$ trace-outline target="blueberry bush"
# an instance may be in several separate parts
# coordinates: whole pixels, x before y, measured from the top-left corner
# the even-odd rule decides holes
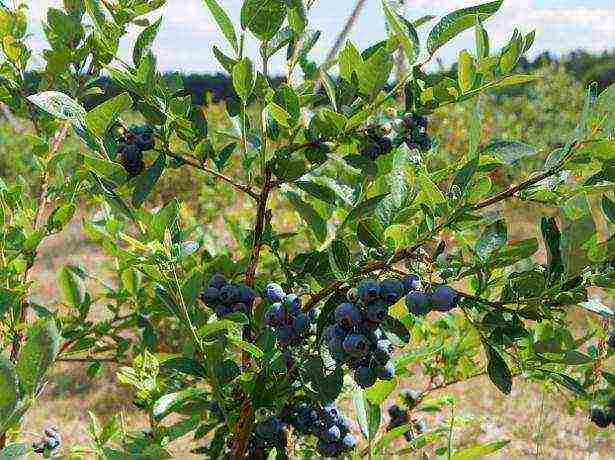
[[[235,94],[226,101],[226,122],[214,125],[206,107],[194,104],[179,81],[162,80],[152,48],[163,18],[154,19],[165,0],[64,0],[62,8],[49,8],[44,25],[47,47],[42,55],[45,66],[35,84],[25,76],[34,57],[27,45],[28,7],[0,6],[1,62],[0,99],[18,119],[30,122],[35,133],[29,154],[39,179],[31,183],[18,176],[0,180],[0,314],[3,352],[0,356],[0,445],[2,458],[22,458],[30,453],[75,458],[170,458],[173,444],[189,435],[196,445],[193,453],[208,458],[404,457],[431,445],[448,458],[476,458],[506,447],[507,440],[460,447],[452,440],[453,426],[465,422],[454,414],[455,400],[436,392],[456,383],[486,375],[502,394],[510,394],[515,378],[544,382],[565,394],[570,411],[580,410],[601,430],[613,425],[615,374],[608,367],[614,352],[613,313],[606,302],[615,287],[614,226],[615,88],[587,88],[585,103],[568,132],[543,140],[485,139],[481,99],[485,93],[535,82],[540,77],[515,73],[517,62],[533,44],[534,34],[515,31],[502,50],[492,50],[486,25],[503,3],[499,0],[455,11],[445,16],[408,19],[385,1],[381,5],[389,36],[361,51],[349,40],[330,61],[315,63],[312,51],[321,34],[307,21],[314,0],[244,0],[240,18],[230,19],[219,0],[202,2],[222,34],[212,53],[232,78]],[[63,446],[60,427],[45,427],[32,443],[19,427],[45,388],[49,369],[59,360],[85,364],[92,379],[110,362],[119,364],[117,382],[132,389],[133,403],[146,416],[147,426],[129,427],[116,417],[101,424],[93,413],[88,446]],[[75,261],[57,273],[61,298],[43,305],[32,300],[32,271],[45,240],[66,230],[80,209],[88,209],[80,228],[109,258],[113,270],[91,273]],[[217,212],[224,218],[236,202],[247,203],[252,225],[226,217],[233,241],[228,243],[172,196],[159,208],[149,202],[160,180],[181,185],[187,167],[202,173],[202,187],[229,186],[235,192]],[[424,72],[441,47],[469,28],[475,30],[475,49],[460,51],[456,78]],[[459,142],[459,151],[443,152],[438,139],[430,134],[430,117],[456,114],[455,107],[464,107],[467,139]],[[519,240],[508,235],[516,220],[500,212],[503,202],[544,210],[532,238]],[[86,110],[85,99],[100,93],[103,74],[125,92]],[[510,184],[495,179],[529,157],[534,170]],[[277,85],[268,71],[270,60],[285,54],[287,73]],[[119,44],[133,30],[139,30],[128,62],[118,52]],[[572,323],[579,309],[591,315],[591,327],[580,336]],[[429,428],[419,412],[442,412],[443,423]],[[68,138],[79,139],[86,152],[61,149]],[[400,60],[408,70],[393,82],[393,69]],[[247,41],[257,41],[259,54],[248,56]],[[414,380],[418,367],[428,382]],[[521,130],[540,136],[542,127]]]

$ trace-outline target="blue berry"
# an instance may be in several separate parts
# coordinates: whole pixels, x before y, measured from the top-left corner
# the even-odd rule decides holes
[[[429,297],[432,305],[437,311],[447,312],[455,308],[458,300],[458,295],[453,289],[448,286],[444,285],[439,285]]]
[[[328,441],[332,442],[337,441],[339,440],[341,436],[341,432],[338,426],[334,425],[330,427],[324,432],[324,438]]]
[[[382,380],[392,380],[395,376],[395,366],[393,362],[394,361],[390,361],[383,366],[379,366],[377,369],[378,378]]]
[[[420,291],[422,288],[422,283],[420,277],[416,275],[412,274],[408,276],[403,280],[404,290],[407,294],[408,293],[412,291]]]
[[[370,322],[378,324],[385,320],[388,314],[389,306],[385,303],[380,301],[376,301],[368,304],[366,317]]]
[[[343,342],[342,345],[344,351],[350,355],[359,358],[365,356],[369,350],[369,343],[366,337],[360,334],[349,334]]]
[[[228,284],[221,288],[219,296],[220,301],[228,305],[232,304],[239,300],[239,293],[238,289],[236,285]]]
[[[216,306],[216,313],[218,317],[222,317],[230,315],[232,313],[232,309],[231,307],[227,305],[220,304]]]
[[[339,451],[337,443],[332,442],[328,442],[324,440],[319,440],[317,447],[318,453],[324,457],[329,458],[338,456]]]
[[[393,419],[399,419],[403,417],[405,413],[398,405],[393,405],[389,407],[388,412],[389,416]]]
[[[390,304],[394,304],[396,302],[403,296],[404,292],[404,285],[397,279],[392,278],[384,280],[381,284],[380,297],[386,302]]]
[[[355,370],[354,375],[354,379],[357,384],[362,388],[368,388],[374,385],[376,381],[376,375],[373,369],[367,366],[361,366]]]
[[[343,437],[342,442],[343,446],[347,449],[350,450],[355,448],[357,444],[357,440],[356,439],[351,433],[348,433]]]
[[[360,283],[358,289],[359,298],[365,302],[375,301],[379,297],[380,293],[380,285],[376,281],[372,280],[365,280]]]
[[[382,365],[386,364],[390,360],[392,352],[392,344],[387,340],[380,340],[377,342],[376,349],[374,352],[374,357],[378,363]]]
[[[266,296],[272,303],[282,302],[286,296],[285,292],[279,284],[271,282],[266,287]]]
[[[288,308],[290,312],[294,315],[298,314],[301,310],[301,301],[299,297],[297,295],[293,294],[288,294],[285,298],[283,302],[283,305]]]
[[[253,290],[248,286],[244,284],[239,284],[238,289],[239,301],[251,307],[255,298],[255,294]]]
[[[210,286],[215,288],[219,290],[227,284],[227,280],[225,276],[221,274],[217,274],[213,275],[210,281]]]
[[[324,413],[326,419],[331,423],[335,423],[337,422],[340,415],[338,408],[333,404],[328,404],[324,406],[323,407],[323,415]]]
[[[406,389],[401,392],[401,395],[405,403],[409,408],[413,408],[417,405],[421,398],[421,393],[415,390],[407,389]]]
[[[350,303],[341,303],[336,309],[334,315],[335,321],[340,324],[344,327],[349,329],[356,325],[360,323],[362,316],[360,310],[354,305]]]
[[[205,290],[201,296],[201,297],[203,301],[206,305],[210,306],[214,304],[218,301],[220,292],[217,288],[213,287],[210,287]]]
[[[306,332],[309,328],[310,323],[308,315],[306,314],[301,313],[295,318],[293,323],[293,327],[298,334],[302,334]]]
[[[294,336],[294,332],[291,327],[287,326],[282,326],[277,329],[278,341],[281,346],[288,346],[293,340]]]
[[[411,431],[407,431],[404,433],[404,437],[406,441],[410,443],[411,442],[414,440],[414,437]]]
[[[410,291],[406,297],[406,305],[409,312],[417,316],[423,316],[430,312],[430,300],[428,296],[424,293],[419,291]]]

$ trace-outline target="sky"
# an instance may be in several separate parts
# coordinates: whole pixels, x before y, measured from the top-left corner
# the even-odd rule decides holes
[[[615,0],[506,0],[499,12],[485,24],[492,42],[492,49],[499,48],[507,42],[516,27],[524,34],[536,29],[536,40],[529,58],[547,50],[559,54],[580,48],[597,52],[615,47]],[[166,6],[160,11],[165,18],[154,48],[160,70],[165,71],[177,70],[187,72],[215,72],[221,70],[211,51],[213,44],[224,50],[229,50],[202,0],[168,0]],[[324,57],[357,0],[318,0],[310,15],[310,28],[322,30],[322,36],[313,53],[314,58]],[[385,22],[382,12],[381,0],[367,0],[367,4],[349,38],[360,47],[364,48],[386,37]],[[456,9],[478,4],[485,0],[407,0],[407,19],[413,19],[428,14],[443,15]],[[59,7],[63,0],[24,0],[29,7],[33,23],[30,44],[39,55],[45,47],[41,24],[49,7]],[[460,50],[466,48],[473,50],[474,40],[472,31],[467,31],[438,51],[438,55],[446,65],[454,62]],[[227,11],[238,28],[242,0],[217,0]],[[134,27],[126,41],[121,46],[122,54],[128,57],[139,29]],[[281,59],[276,59],[271,63],[272,73],[281,73],[284,68]],[[431,25],[424,25],[419,30],[423,44]],[[249,46],[248,51],[254,57],[258,56],[256,46]],[[281,50],[280,57],[286,54]]]

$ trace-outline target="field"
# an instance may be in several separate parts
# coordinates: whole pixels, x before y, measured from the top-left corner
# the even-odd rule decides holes
[[[615,446],[612,430],[597,431],[587,420],[585,413],[568,413],[557,389],[516,381],[510,398],[504,398],[484,376],[443,390],[457,398],[454,443],[459,446],[469,446],[479,442],[511,439],[512,443],[494,457],[510,459],[525,458],[564,459],[611,459]],[[88,411],[94,412],[102,419],[118,413],[130,424],[139,426],[140,416],[133,405],[131,392],[120,388],[116,380],[117,364],[107,364],[100,376],[92,380],[86,374],[86,363],[59,363],[54,369],[41,401],[28,415],[25,422],[25,432],[38,433],[41,426],[54,425],[60,428],[67,445],[86,444],[88,440],[87,427],[89,422]],[[540,141],[538,147],[545,149],[561,145],[565,140],[560,136],[573,128],[583,103],[582,85],[563,72],[551,67],[543,71],[544,80],[519,95],[500,95],[484,98],[481,105],[484,121],[484,140],[498,138]],[[57,272],[62,265],[78,263],[88,269],[97,270],[104,266],[110,274],[109,261],[85,238],[81,229],[81,218],[91,215],[92,209],[82,208],[66,233],[45,242],[34,270],[35,300],[51,309],[64,307],[48,303],[48,299],[58,299]],[[218,211],[233,195],[230,189],[220,186],[215,193],[202,176],[191,173],[180,184],[181,190],[172,189],[185,204],[186,214],[199,217],[214,252],[228,246],[232,248],[234,235],[223,233],[224,220]],[[434,136],[439,142],[439,157],[433,161],[450,161],[462,149],[467,138],[467,121],[474,113],[462,106],[446,114],[446,124],[442,112],[434,117]],[[26,145],[12,136],[16,128],[4,123],[0,128],[5,139],[0,147],[0,174],[4,179],[23,174],[29,181],[32,168]],[[547,211],[538,205],[522,214],[512,201],[499,211],[514,219],[515,225],[508,231],[512,240],[536,235],[538,219]],[[545,159],[543,154],[513,164],[492,179],[499,187],[524,177]],[[238,227],[250,221],[251,208],[236,200],[225,221]],[[178,182],[171,177],[164,177],[152,201],[155,205],[164,203],[172,185]],[[188,440],[174,443],[175,458],[192,458],[189,450],[194,446]],[[588,318],[583,312],[576,315],[576,326],[580,335]],[[423,376],[418,375],[406,384],[419,389],[426,384]],[[443,422],[427,416],[429,427]],[[210,108],[210,116],[220,117],[220,109]],[[79,150],[79,144],[71,141],[66,149]],[[289,229],[298,222],[289,217],[286,224]],[[103,305],[91,315],[105,315]]]

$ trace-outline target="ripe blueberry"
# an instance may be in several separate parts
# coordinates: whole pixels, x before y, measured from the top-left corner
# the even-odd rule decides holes
[[[396,279],[392,278],[384,280],[381,284],[381,290],[380,295],[383,300],[388,303],[392,304],[398,301],[402,296],[404,292],[404,288],[403,283]]]
[[[366,337],[360,334],[353,333],[348,335],[342,344],[343,350],[351,356],[359,358],[365,356],[369,349],[369,343]]]
[[[380,292],[380,285],[376,281],[372,280],[365,280],[360,283],[358,290],[359,298],[365,302],[375,301],[379,296]]]
[[[306,332],[308,330],[310,323],[309,318],[307,314],[300,313],[294,320],[293,323],[293,327],[298,334],[302,334]]]
[[[414,408],[418,403],[420,401],[421,395],[419,391],[408,389],[406,389],[401,392],[401,395],[406,405],[410,408]]]
[[[350,450],[354,449],[357,443],[357,442],[356,438],[350,433],[348,433],[343,437],[342,442],[343,445],[346,449]]]
[[[378,378],[382,380],[392,380],[395,376],[395,366],[393,362],[394,361],[390,361],[383,366],[379,366],[377,369]]]
[[[410,291],[406,297],[406,305],[409,312],[415,315],[419,316],[426,315],[430,310],[430,300],[428,296],[424,293],[419,291]]]
[[[320,455],[324,457],[329,458],[336,457],[339,451],[337,443],[333,442],[328,442],[324,440],[319,440],[317,445],[317,449]]]
[[[374,357],[379,364],[384,365],[390,360],[392,351],[392,344],[387,340],[379,340],[376,346],[376,350],[374,352]]]
[[[236,286],[231,284],[228,284],[220,289],[219,297],[220,301],[227,305],[231,305],[239,299],[239,294],[238,290]]]
[[[610,331],[608,335],[607,342],[607,343],[610,348],[615,348],[615,331]]]
[[[354,379],[358,385],[362,388],[368,388],[374,385],[376,381],[376,374],[373,369],[367,366],[361,366],[355,370],[354,375]]]
[[[337,441],[339,440],[341,436],[341,432],[339,427],[335,425],[333,425],[327,429],[324,433],[324,438],[328,441],[332,442]]]
[[[419,291],[422,289],[422,285],[420,277],[416,275],[412,274],[403,279],[404,290],[407,294],[408,293],[412,291]]]
[[[381,323],[387,317],[388,313],[388,306],[385,302],[377,301],[368,304],[367,309],[367,313],[366,315],[368,320],[374,323]]]
[[[458,295],[453,289],[448,286],[444,285],[439,285],[429,297],[432,305],[437,311],[447,312],[455,308],[458,300]]]
[[[210,281],[210,286],[215,288],[219,290],[226,285],[228,281],[227,280],[225,276],[221,274],[216,274],[214,275],[213,275]]]
[[[285,292],[279,284],[271,282],[267,285],[266,290],[266,296],[270,301],[274,303],[278,302],[282,302],[286,296]]]
[[[601,428],[605,428],[609,426],[610,421],[606,413],[602,409],[597,407],[593,407],[590,412],[590,420],[596,425]]]
[[[202,295],[202,299],[205,304],[209,306],[213,305],[214,303],[218,301],[220,292],[217,288],[213,287],[209,287],[204,291]]]
[[[334,318],[337,323],[341,324],[345,328],[349,329],[358,324],[361,320],[361,312],[357,307],[350,303],[343,303],[337,307],[334,314]]]

